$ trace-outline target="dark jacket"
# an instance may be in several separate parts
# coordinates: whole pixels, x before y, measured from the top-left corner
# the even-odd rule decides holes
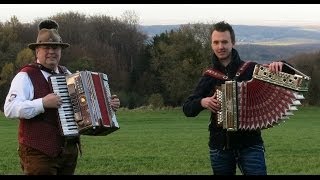
[[[217,127],[217,117],[216,113],[211,113],[209,128],[210,134],[209,143],[209,147],[221,149],[230,148],[235,149],[263,143],[260,130],[247,130],[227,131],[221,127]],[[204,109],[201,105],[201,99],[213,95],[217,86],[221,86],[226,81],[222,80],[216,79],[208,75],[203,75],[200,79],[192,95],[188,97],[183,105],[183,110],[184,114],[188,117],[194,117],[198,115]],[[230,63],[225,67],[221,64],[216,55],[213,55],[212,62],[213,60],[213,67],[223,73],[229,77],[229,79],[234,79],[237,71],[244,62],[240,58],[238,53],[234,48],[232,51],[232,59]],[[252,62],[246,69],[237,79],[237,81],[246,81],[252,79],[254,66],[258,63]],[[283,66],[285,71],[285,66]]]

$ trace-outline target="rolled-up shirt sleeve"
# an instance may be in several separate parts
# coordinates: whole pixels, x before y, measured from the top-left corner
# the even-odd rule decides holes
[[[5,101],[4,108],[4,113],[6,117],[11,118],[20,118],[29,119],[34,117],[39,114],[44,112],[44,106],[43,108],[42,98],[34,99],[34,89],[31,81],[28,75],[24,72],[19,72],[14,78],[11,83],[11,85],[7,96]]]

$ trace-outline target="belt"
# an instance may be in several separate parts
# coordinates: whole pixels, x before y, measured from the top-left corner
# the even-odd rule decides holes
[[[82,150],[80,142],[80,138],[81,137],[77,136],[72,137],[66,136],[64,138],[64,142],[63,144],[65,148],[67,145],[76,145],[80,153],[81,156],[82,154]]]
[[[64,142],[65,146],[67,144],[75,144],[80,143],[80,139],[77,135],[76,137],[64,137]]]

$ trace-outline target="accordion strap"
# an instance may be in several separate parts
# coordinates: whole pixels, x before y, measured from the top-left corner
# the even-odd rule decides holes
[[[230,78],[218,70],[214,68],[210,68],[206,70],[205,70],[203,74],[204,75],[208,75],[214,78],[216,78],[222,80],[231,80]],[[236,74],[235,79],[236,79],[242,74],[243,74],[249,65],[249,64],[253,63],[250,61],[246,61],[248,62],[243,63],[243,65],[241,65]]]
[[[229,77],[224,74],[218,70],[214,68],[212,68],[205,70],[206,71],[202,74],[204,75],[208,75],[214,78],[222,80],[230,80]]]
[[[64,66],[60,65],[58,66],[59,72],[61,72],[66,75],[68,75],[68,69]]]
[[[252,62],[251,61],[247,61],[241,66],[240,67],[237,72],[235,76],[235,80],[237,80],[240,75],[244,72],[245,72],[245,71],[247,68]]]

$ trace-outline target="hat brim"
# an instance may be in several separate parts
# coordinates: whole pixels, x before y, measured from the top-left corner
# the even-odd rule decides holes
[[[70,44],[66,43],[49,42],[44,42],[46,43],[34,43],[28,44],[28,47],[33,50],[35,50],[36,47],[40,45],[57,45],[61,46],[62,49],[64,49],[70,46]]]

